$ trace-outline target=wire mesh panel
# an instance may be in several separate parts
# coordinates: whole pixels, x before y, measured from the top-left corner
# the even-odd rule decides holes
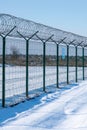
[[[83,76],[83,69],[82,65],[83,67],[82,61],[82,57],[83,59],[82,54],[82,47],[78,47],[78,52],[77,50],[78,54],[77,61],[78,67],[77,71],[78,69],[78,77],[77,75],[78,81],[81,80],[82,80]]]
[[[84,76],[86,80],[87,78],[87,48],[84,48]]]
[[[2,104],[2,38],[0,36],[0,108]]]
[[[52,86],[53,87],[58,85],[56,85],[57,83],[57,68],[56,70],[57,66],[56,68],[57,62],[57,48],[56,44],[52,43],[48,43],[50,42],[46,43],[46,58],[45,56],[46,64],[46,81],[45,79],[46,84],[45,82],[46,88]]]
[[[29,92],[30,96],[34,96],[40,94],[41,91],[43,87],[43,46],[42,42],[38,41],[33,41],[33,40],[29,42]]]
[[[59,83],[66,83],[67,79],[67,50],[66,45],[60,45],[59,48]]]
[[[73,46],[69,46],[69,80],[70,84],[71,82],[75,82],[75,47]]]
[[[26,84],[26,45],[25,40],[21,39],[11,38],[6,38],[6,49],[5,64],[5,71],[6,69],[5,77],[6,81],[5,79],[5,99],[6,105],[9,105],[14,104],[19,102],[25,98],[26,86],[25,88]]]

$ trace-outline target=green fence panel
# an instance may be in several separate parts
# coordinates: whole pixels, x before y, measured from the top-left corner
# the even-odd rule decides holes
[[[8,38],[7,36],[6,41],[6,47],[5,64],[5,71],[6,69],[5,78],[5,101],[7,106],[10,105],[12,105],[17,103],[25,99],[26,95],[26,43],[24,39],[14,38]]]
[[[75,47],[70,45],[69,48],[69,83],[71,83],[75,82]]]
[[[59,84],[63,83],[62,84],[68,83],[67,82],[67,49],[66,45],[60,44],[59,47]]]
[[[2,105],[2,37],[0,37],[0,108]]]
[[[87,48],[85,48],[84,51],[84,76],[86,80],[87,78]]]
[[[83,80],[83,69],[82,65],[83,67],[83,62],[81,61],[83,61],[82,57],[83,59],[82,52],[82,47],[78,47],[78,54],[77,52],[78,56],[78,59],[77,57],[78,63],[77,73],[78,77],[78,81]]]
[[[29,71],[29,80],[28,78],[29,86],[28,84],[29,88],[29,93],[30,97],[38,95],[42,92],[43,88],[43,43],[40,41],[38,41],[30,40],[29,45],[29,65],[28,63],[29,67],[28,65]]]
[[[57,89],[57,48],[56,44],[51,42],[47,42],[46,45],[46,58],[45,56],[46,60],[46,81],[45,79],[46,83],[45,82],[46,86],[46,90],[49,89],[49,86],[51,90],[53,87],[53,90],[55,86]]]

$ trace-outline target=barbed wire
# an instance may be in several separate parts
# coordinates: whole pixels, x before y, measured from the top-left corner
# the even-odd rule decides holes
[[[57,42],[61,39],[65,37],[66,37],[65,42],[65,43],[69,43],[70,41],[75,40],[74,45],[76,45],[82,41],[83,41],[81,45],[83,46],[87,45],[87,37],[82,36],[69,32],[63,31],[59,29],[58,29],[48,26],[38,23],[28,20],[26,20],[22,18],[17,17],[7,14],[0,14],[0,34],[6,35],[12,28],[16,26],[16,27],[9,35],[9,36],[16,37],[20,37],[17,32],[17,31],[19,32],[26,37],[28,37],[37,31],[38,31],[38,36],[42,39],[46,40],[49,36],[54,35],[53,37],[53,41],[54,40]],[[32,39],[38,40],[38,39],[35,35]]]

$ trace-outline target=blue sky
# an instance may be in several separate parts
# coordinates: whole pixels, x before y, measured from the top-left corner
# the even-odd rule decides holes
[[[27,19],[32,20],[36,22],[42,23],[56,28],[71,32],[79,34],[85,36],[87,36],[87,0],[0,0],[0,13],[6,13],[20,17]]]

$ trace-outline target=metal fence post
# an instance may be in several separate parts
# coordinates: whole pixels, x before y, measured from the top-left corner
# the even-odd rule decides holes
[[[75,48],[76,52],[76,56],[75,60],[76,66],[76,73],[75,75],[76,79],[76,83],[77,81],[78,76],[77,73],[77,45]]]
[[[43,42],[43,91],[45,91],[45,75],[46,77],[45,73],[46,69],[45,71],[45,62],[46,50],[45,51],[46,47],[45,42]]]
[[[2,56],[3,55],[2,68],[2,107],[5,107],[5,50],[6,38],[5,37],[1,37],[3,38],[3,47],[2,50],[3,48],[2,54],[3,52]]]
[[[59,88],[59,44],[55,44],[57,45],[57,88]]]
[[[84,79],[84,47],[82,48],[82,52],[83,54],[82,59],[83,71],[83,81]]]
[[[29,76],[29,66],[28,68],[29,62],[29,40],[33,38],[38,32],[39,31],[37,31],[29,37],[27,39],[26,36],[22,35],[18,30],[17,32],[24,40],[25,38],[26,44],[26,97],[28,97],[28,93],[29,89],[28,91],[29,87],[28,88],[29,80],[28,78]]]
[[[45,64],[46,60],[45,59],[46,57],[46,44],[45,46],[46,42],[47,42],[54,36],[52,35],[46,40],[45,41],[42,39],[37,35],[36,35],[38,39],[42,41],[43,45],[43,91],[45,91],[45,82],[46,70],[45,66],[46,62]]]
[[[28,61],[29,49],[29,40],[26,40],[26,97],[28,97]]]
[[[3,39],[3,46],[2,51],[3,55],[2,53],[3,56],[2,67],[2,107],[5,107],[5,56],[6,42],[6,38],[16,27],[15,25],[5,36],[1,35]]]
[[[67,45],[67,84],[69,84],[69,45]]]

